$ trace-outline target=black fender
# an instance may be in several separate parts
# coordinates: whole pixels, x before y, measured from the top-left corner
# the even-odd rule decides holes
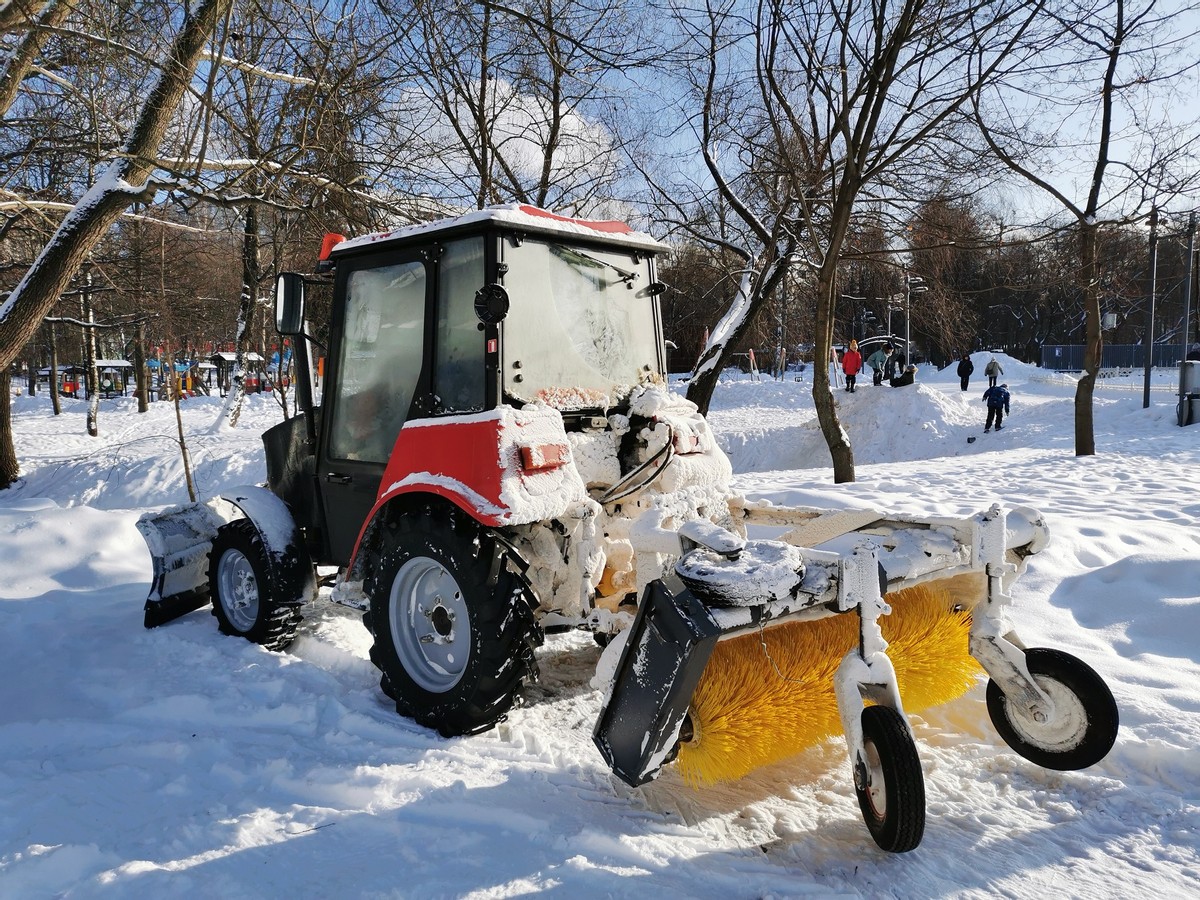
[[[275,582],[280,594],[276,599],[278,603],[301,605],[315,598],[317,591],[315,567],[305,545],[303,535],[286,503],[268,489],[258,486],[240,486],[224,492],[208,504],[229,504],[242,514],[225,516],[226,521],[244,517],[252,523],[269,555],[274,570]]]

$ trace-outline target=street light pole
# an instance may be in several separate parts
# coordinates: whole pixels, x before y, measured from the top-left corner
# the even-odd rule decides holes
[[[844,294],[840,295],[843,300],[848,300],[853,302],[853,312],[850,319],[850,338],[858,340],[862,340],[861,329],[861,309],[860,304],[866,300],[866,297]]]
[[[1189,216],[1187,253],[1185,257],[1186,267],[1183,290],[1184,296],[1184,313],[1182,321],[1182,336],[1181,359],[1186,361],[1189,347],[1189,323],[1191,312],[1190,304],[1192,288],[1192,273],[1197,223],[1196,214],[1193,210]],[[1178,422],[1180,426],[1185,425],[1188,419],[1187,398],[1184,392],[1184,381],[1181,373],[1185,367],[1181,365],[1178,411]]]
[[[1150,404],[1150,381],[1153,362],[1154,328],[1156,292],[1157,244],[1158,211],[1156,206],[1151,209],[1149,242],[1150,248],[1150,279],[1148,319],[1144,339],[1145,350],[1144,365],[1143,408],[1148,408]]]
[[[911,306],[912,294],[926,291],[927,287],[923,284],[924,278],[910,274],[906,267],[905,275],[905,365],[911,365],[910,340]]]

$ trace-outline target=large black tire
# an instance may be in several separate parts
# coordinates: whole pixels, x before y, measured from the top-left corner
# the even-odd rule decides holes
[[[302,617],[299,607],[291,597],[287,603],[280,602],[279,593],[280,579],[273,569],[270,557],[254,524],[249,519],[240,519],[222,527],[213,542],[209,557],[209,583],[212,600],[212,611],[223,634],[242,637],[273,651],[283,650],[293,642]]]
[[[1025,654],[1026,664],[1035,681],[1054,701],[1056,714],[1053,720],[1038,723],[1026,711],[1010,706],[998,683],[989,680],[986,694],[987,708],[993,724],[1006,743],[1021,756],[1042,767],[1065,771],[1083,769],[1102,760],[1115,743],[1119,725],[1119,712],[1112,694],[1104,680],[1086,663],[1065,652],[1046,648],[1029,648]]]
[[[366,582],[371,605],[364,619],[375,639],[369,656],[381,672],[381,688],[395,703],[398,712],[448,737],[476,733],[493,727],[511,708],[526,676],[537,672],[532,649],[541,636],[519,579],[508,569],[495,537],[462,512],[441,505],[399,514],[382,535],[380,556]]]
[[[876,843],[885,851],[899,853],[915,849],[921,842],[925,826],[926,808],[923,774],[915,745],[901,715],[893,708],[875,705],[864,708],[861,719],[864,735],[864,747],[867,755],[866,766],[855,766],[855,790],[866,825]]]

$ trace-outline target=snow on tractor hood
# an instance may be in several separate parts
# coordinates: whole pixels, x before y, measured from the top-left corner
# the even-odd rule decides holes
[[[405,493],[423,492],[438,494],[461,506],[486,525],[524,524],[562,516],[572,505],[590,500],[574,463],[560,412],[544,404],[536,403],[516,409],[508,405],[477,415],[411,420],[404,425],[397,439],[372,516],[391,499]]]

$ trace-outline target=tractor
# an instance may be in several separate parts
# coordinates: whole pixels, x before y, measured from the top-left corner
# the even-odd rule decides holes
[[[231,487],[210,500],[143,516],[138,523],[155,563],[144,623],[152,628],[211,603],[220,631],[281,651],[294,640],[305,607],[316,600],[323,567],[330,600],[362,611],[381,685],[399,713],[448,737],[478,733],[501,722],[538,666],[537,650],[546,634],[584,628],[604,647],[595,679],[605,693],[592,739],[614,773],[632,786],[644,784],[703,737],[696,696],[720,644],[773,678],[764,635],[802,634],[834,618],[851,624],[824,689],[847,741],[856,794],[871,836],[885,851],[904,852],[919,845],[926,821],[922,772],[881,622],[905,615],[904,591],[930,583],[949,586],[952,613],[963,626],[959,651],[989,674],[988,710],[1002,736],[1019,754],[1051,768],[1082,768],[1102,759],[1116,739],[1117,709],[1105,682],[1085,663],[1060,651],[1025,647],[1008,622],[1009,588],[1026,558],[1046,546],[1048,530],[1036,510],[995,506],[965,518],[896,516],[871,510],[784,508],[733,494],[731,466],[698,408],[668,389],[656,259],[666,245],[619,222],[572,219],[525,205],[508,205],[353,239],[327,235],[314,275],[284,273],[276,284],[276,326],[296,346],[298,414],[264,433],[268,485]],[[332,282],[326,377],[316,400],[305,288]],[[782,709],[785,722],[803,723],[811,709]]]

